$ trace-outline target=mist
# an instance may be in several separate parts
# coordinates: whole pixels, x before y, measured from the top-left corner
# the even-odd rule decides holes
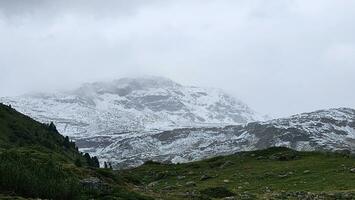
[[[256,111],[278,117],[303,112],[334,107],[355,107],[355,95],[353,91],[355,83],[355,1],[343,0],[271,0],[247,0],[243,1],[223,0],[165,1],[161,0],[141,1],[137,0],[125,1],[89,1],[0,0],[0,96],[12,96],[34,91],[52,91],[60,89],[72,89],[85,82],[110,80],[125,77],[150,75],[167,77],[181,84],[220,88],[232,94],[245,102]]]

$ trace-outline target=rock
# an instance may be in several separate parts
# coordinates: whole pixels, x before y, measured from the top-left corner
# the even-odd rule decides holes
[[[188,181],[190,182],[186,182],[185,186],[186,184],[186,186],[195,187],[196,185],[197,184],[193,181]]]
[[[355,173],[355,168],[351,168],[350,171],[350,172]]]
[[[279,174],[278,177],[281,178],[285,178],[289,176],[289,174]]]
[[[185,176],[177,176],[177,179],[180,180],[185,179],[187,177]]]
[[[307,170],[303,171],[304,174],[306,174],[310,173],[310,170]]]
[[[269,159],[273,160],[284,161],[288,161],[296,159],[297,157],[294,153],[288,152],[283,152],[281,153],[277,153],[270,156]]]
[[[227,179],[226,179],[222,181],[225,183],[229,183],[231,181]]]
[[[150,183],[149,182],[148,187],[155,187],[159,182],[160,181],[155,181]]]
[[[222,199],[224,200],[236,200],[236,198],[232,196],[230,197],[226,197]]]
[[[272,190],[268,187],[265,187],[265,191],[266,193],[270,193],[271,191]]]
[[[167,186],[162,189],[164,190],[173,190],[177,188],[174,186]]]
[[[223,163],[220,167],[220,169],[224,169],[224,168],[233,164],[231,161],[227,161]]]
[[[105,183],[99,179],[95,177],[91,177],[84,179],[80,181],[80,183],[83,187],[84,189],[91,190],[95,190],[106,191],[110,189],[109,185]]]
[[[201,176],[200,181],[204,181],[209,179],[213,177],[210,176],[205,174]]]
[[[259,156],[255,159],[260,160],[262,160],[266,158],[263,156]]]

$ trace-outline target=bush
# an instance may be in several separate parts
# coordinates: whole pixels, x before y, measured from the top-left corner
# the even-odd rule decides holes
[[[201,194],[202,194],[206,195],[210,197],[217,198],[221,198],[228,197],[236,195],[235,194],[227,189],[228,188],[222,187],[211,187],[213,188],[208,188],[201,191],[200,190]]]

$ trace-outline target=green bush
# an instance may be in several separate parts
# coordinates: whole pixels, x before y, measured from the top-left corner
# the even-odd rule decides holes
[[[227,189],[228,188],[222,187],[210,187],[212,188],[208,188],[201,191],[201,194],[207,195],[207,196],[215,198],[221,198],[228,197],[236,195],[235,194]]]

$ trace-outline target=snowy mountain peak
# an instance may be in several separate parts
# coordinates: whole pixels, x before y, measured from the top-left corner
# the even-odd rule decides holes
[[[184,86],[162,77],[145,77],[141,78],[126,78],[105,82],[87,83],[76,89],[66,92],[60,92],[53,94],[27,95],[18,97],[0,98],[1,102],[12,104],[14,108],[38,120],[46,122],[50,121],[54,121],[63,134],[76,137],[87,136],[108,135],[115,134],[127,131],[137,131],[168,130],[176,128],[202,126],[220,126],[228,124],[240,124],[263,119],[244,103],[218,89],[203,88],[188,86]]]

